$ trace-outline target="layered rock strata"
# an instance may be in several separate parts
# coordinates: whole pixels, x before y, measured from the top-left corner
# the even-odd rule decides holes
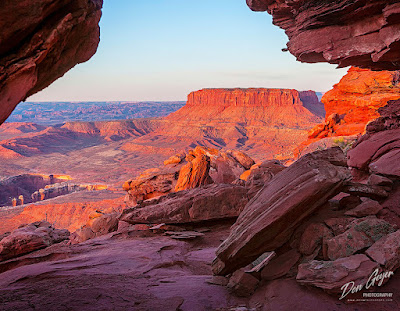
[[[350,175],[346,167],[346,160],[342,151],[337,147],[326,151],[309,154],[303,157],[288,168],[277,174],[247,205],[232,228],[230,236],[225,240],[217,251],[217,257],[213,263],[213,270],[215,274],[225,275],[249,264],[263,253],[268,251],[272,251],[287,242],[296,227],[306,218],[330,199],[341,191],[345,181],[349,179]]]
[[[159,224],[163,223],[170,224],[176,224],[193,223],[239,217],[240,213],[249,200],[246,189],[242,186],[222,184],[216,184],[190,190],[169,194],[160,198],[144,202],[131,209],[125,209],[121,215],[120,220],[133,224]]]
[[[368,123],[379,117],[378,109],[387,105],[388,101],[400,99],[400,71],[380,71],[376,72],[364,69],[352,67],[339,83],[334,86],[332,90],[324,94],[322,101],[325,105],[326,115],[325,123],[317,126],[309,132],[309,139],[320,139],[325,137],[338,136],[347,136],[363,134]]]
[[[289,1],[267,0],[246,0],[250,8],[255,11],[268,11],[273,17],[273,23],[283,29],[289,38],[287,48],[299,61],[308,63],[327,62],[343,67],[351,65],[376,70],[396,70],[400,68],[400,35],[400,23],[398,18],[400,14],[400,6],[397,0],[382,1],[348,0],[328,1],[310,0],[306,1],[300,0]]]

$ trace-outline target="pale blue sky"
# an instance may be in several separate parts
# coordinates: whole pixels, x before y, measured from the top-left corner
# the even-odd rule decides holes
[[[105,0],[101,25],[101,41],[97,54],[88,62],[77,66],[48,88],[28,99],[32,101],[46,101],[161,100],[185,100],[188,93],[202,88],[239,87],[294,88],[300,90],[312,89],[318,91],[327,91],[346,73],[346,69],[336,70],[334,65],[324,64],[301,64],[289,53],[284,53],[280,50],[286,46],[287,38],[283,31],[272,25],[271,17],[266,13],[256,13],[248,9],[245,0],[155,0],[148,1],[135,0]]]

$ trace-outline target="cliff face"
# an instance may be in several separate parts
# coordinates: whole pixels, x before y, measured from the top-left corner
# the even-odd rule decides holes
[[[256,89],[205,89],[193,92],[188,95],[187,105],[166,118],[168,120],[206,122],[216,121],[245,123],[248,125],[262,125],[298,128],[309,127],[309,124],[318,121],[318,117],[305,108],[300,98],[300,92],[290,89],[269,89],[260,88]],[[307,105],[311,102],[307,100]]]
[[[77,64],[89,60],[96,51],[99,41],[99,22],[101,15],[102,0],[26,0],[17,2],[13,1],[3,2],[0,7],[0,27],[2,31],[0,37],[0,125],[9,116],[19,102],[48,86]]]
[[[331,1],[309,0],[246,0],[249,7],[255,11],[268,11],[273,17],[273,23],[283,29],[289,37],[288,49],[299,61],[308,63],[327,62],[344,67],[351,65],[378,70],[396,70],[400,68],[400,4],[395,0],[343,0]]]
[[[400,98],[400,71],[381,71],[377,72],[351,67],[348,72],[334,88],[323,96],[322,101],[324,103],[327,117],[324,125],[319,125],[310,132],[310,138],[322,138],[332,136],[347,136],[361,134],[365,132],[365,126],[371,121],[379,117],[378,109],[386,105],[391,100],[395,100]]]
[[[307,132],[322,119],[304,106],[313,107],[311,92],[305,97],[305,104],[300,100],[300,92],[289,89],[269,89],[260,88],[256,89],[205,89],[190,93],[186,105],[182,108],[164,119],[163,129],[155,132],[150,140],[156,141],[160,144],[179,144],[183,142],[182,148],[189,146],[198,145],[223,149],[236,149],[246,152],[251,156],[258,160],[269,158],[277,154],[279,158],[291,158],[292,150],[307,137]],[[150,136],[146,136],[139,139],[148,141]]]

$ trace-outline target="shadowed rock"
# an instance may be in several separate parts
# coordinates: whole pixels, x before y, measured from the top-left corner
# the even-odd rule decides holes
[[[283,29],[289,38],[288,49],[299,61],[308,63],[327,62],[344,67],[351,65],[378,70],[396,70],[400,68],[400,22],[399,18],[400,12],[400,6],[397,0],[376,0],[372,1],[358,0],[345,0],[331,1],[309,0],[305,1],[301,0],[288,1],[274,0],[246,0],[249,7],[255,11],[268,11],[273,17],[273,23]]]
[[[330,260],[335,260],[344,257],[350,256],[361,250],[370,246],[384,236],[395,231],[391,225],[385,221],[374,217],[366,217],[368,218],[357,219],[351,224],[350,229],[339,235],[327,241],[327,255]]]
[[[334,261],[319,261],[315,260],[299,265],[298,269],[297,280],[300,284],[307,285],[312,285],[321,288],[330,292],[339,293],[343,285],[349,282],[355,282],[355,284],[365,284],[373,271],[380,266],[376,262],[372,261],[366,256],[363,254],[358,254],[348,257],[338,259]]]
[[[371,134],[367,134],[360,138],[355,147],[348,152],[348,165],[353,168],[366,172],[371,172],[376,174],[396,177],[400,177],[400,167],[398,164],[400,160],[400,129],[394,129]]]
[[[232,228],[230,236],[224,241],[216,252],[217,256],[213,263],[213,270],[215,274],[224,275],[250,263],[265,252],[274,250],[287,242],[296,227],[313,212],[324,204],[331,198],[339,193],[344,183],[350,176],[349,172],[345,166],[346,162],[343,152],[338,147],[306,155],[286,169],[275,176],[266,187],[261,190],[247,205]]]
[[[46,87],[60,77],[77,64],[89,60],[96,51],[99,41],[99,22],[101,15],[102,0],[27,0],[15,2],[11,1],[3,2],[0,7],[0,28],[2,32],[0,39],[0,124],[4,122],[14,109],[18,103]]]
[[[390,234],[384,237],[372,245],[366,252],[368,256],[383,266],[389,271],[393,271],[400,267],[400,230]]]
[[[175,224],[197,222],[237,217],[248,202],[247,192],[245,188],[240,186],[222,184],[218,184],[170,194],[148,202],[144,202],[134,208],[124,210],[119,220],[133,224],[146,223],[158,223]]]
[[[50,223],[42,221],[31,224],[14,231],[0,241],[0,261],[2,261],[25,254],[29,253],[33,251],[47,247],[55,243],[58,243],[69,238],[69,230],[64,230],[54,229]]]

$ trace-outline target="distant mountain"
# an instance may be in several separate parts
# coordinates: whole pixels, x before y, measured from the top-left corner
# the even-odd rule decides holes
[[[176,111],[185,105],[185,101],[177,101],[173,102],[39,102],[28,102],[20,103],[6,122],[31,122],[39,124],[45,124],[49,125],[63,123],[73,121],[95,121],[118,120],[141,118],[149,118],[162,117]]]

